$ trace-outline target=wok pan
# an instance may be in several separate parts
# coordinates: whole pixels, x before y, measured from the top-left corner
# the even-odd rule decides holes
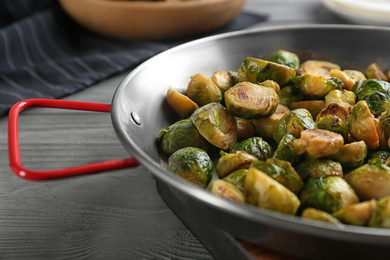
[[[209,76],[217,70],[237,70],[247,56],[267,58],[281,48],[296,53],[302,61],[310,59],[325,60],[339,64],[343,68],[364,71],[370,63],[375,62],[386,69],[390,68],[389,50],[390,38],[390,29],[386,28],[366,26],[317,25],[315,26],[301,26],[279,27],[255,29],[213,36],[187,43],[164,52],[143,63],[129,74],[117,88],[110,108],[97,108],[96,111],[111,112],[113,125],[120,140],[126,150],[137,159],[115,163],[116,167],[136,166],[138,161],[155,175],[160,191],[167,198],[173,198],[186,206],[194,217],[228,233],[234,237],[248,241],[276,251],[306,259],[365,259],[369,258],[386,259],[390,258],[390,231],[385,229],[350,226],[337,227],[326,223],[304,220],[299,217],[286,215],[228,201],[213,195],[201,188],[167,171],[164,159],[160,156],[156,141],[156,136],[160,130],[179,119],[165,102],[165,95],[168,88],[184,91],[191,76],[199,72]],[[18,164],[18,160],[13,158],[19,153],[14,147],[18,137],[11,133],[10,157],[11,167],[19,176],[24,177]],[[10,119],[10,128],[18,128],[12,123],[14,119]],[[66,172],[59,177],[65,177],[71,174]],[[20,108],[9,114],[20,112]],[[94,172],[101,169],[96,165]],[[174,202],[169,205],[174,208]]]

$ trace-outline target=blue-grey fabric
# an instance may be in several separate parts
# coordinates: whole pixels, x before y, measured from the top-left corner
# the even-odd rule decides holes
[[[169,41],[149,41],[119,40],[95,34],[83,28],[71,20],[63,11],[56,0],[0,0],[0,116],[6,114],[12,105],[20,100],[32,98],[60,98],[86,88],[113,75],[133,68],[152,56],[158,53],[194,38]],[[251,25],[264,21],[267,17],[242,12],[230,23],[224,27],[208,35],[243,29]],[[198,35],[196,38],[202,37],[207,35]]]

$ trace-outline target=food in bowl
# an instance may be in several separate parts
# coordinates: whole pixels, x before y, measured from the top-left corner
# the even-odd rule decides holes
[[[181,118],[178,122],[160,131],[157,139],[162,152],[169,157],[168,169],[192,182],[201,186],[218,196],[240,203],[246,203],[277,212],[328,222],[338,225],[344,224],[385,228],[390,228],[390,150],[390,84],[387,76],[377,64],[370,64],[364,72],[342,67],[329,61],[309,60],[302,62],[295,53],[283,49],[266,59],[246,57],[237,71],[218,71],[209,77],[197,73],[191,77],[185,94],[169,89],[167,97],[168,103]],[[214,159],[214,177],[210,178],[210,162]],[[204,154],[195,161],[194,150]],[[176,102],[171,101],[173,92]]]

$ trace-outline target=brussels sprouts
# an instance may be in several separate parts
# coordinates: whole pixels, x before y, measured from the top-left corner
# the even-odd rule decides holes
[[[283,87],[278,93],[279,99],[279,104],[284,105],[288,107],[293,103],[298,101],[302,101],[304,98],[296,87],[292,85],[291,85]]]
[[[158,141],[160,145],[162,151],[165,155],[169,156],[178,150],[182,148],[191,146],[200,148],[206,151],[208,150],[208,143],[199,133],[197,129],[190,119],[186,119],[176,122],[170,126],[160,131],[158,137]]]
[[[238,71],[229,71],[228,74],[230,77],[232,81],[232,85],[234,85],[241,82],[245,82],[248,81],[246,74],[240,69],[236,70]]]
[[[318,129],[322,129],[331,131],[337,133],[341,135],[345,141],[348,140],[348,128],[347,124],[338,117],[334,115],[328,115],[324,117],[323,117],[317,121],[316,122]]]
[[[216,172],[219,178],[222,178],[234,171],[240,169],[245,169],[249,168],[250,164],[253,162],[259,160],[255,157],[245,152],[241,151],[237,151],[234,153],[228,153],[220,158],[217,163],[216,168]]]
[[[352,91],[344,90],[331,90],[325,97],[326,106],[328,106],[333,103],[337,104],[342,107],[349,113],[352,109],[353,105],[355,105],[356,101],[356,96]]]
[[[338,219],[345,224],[361,226],[367,226],[369,223],[372,214],[376,207],[376,200],[368,200],[370,201],[366,201],[350,205],[346,207],[342,208],[338,210],[332,214],[334,217]]]
[[[224,98],[226,106],[230,113],[238,117],[249,119],[268,117],[274,113],[277,107],[279,100],[277,93],[271,88],[261,85],[255,84],[248,82],[243,82],[237,84],[229,89],[224,93]]]
[[[293,134],[298,138],[302,130],[309,129],[313,129],[317,128],[317,127],[309,111],[305,109],[296,109],[289,112],[282,117],[275,129],[273,135],[273,139],[278,142],[279,142],[285,134],[289,132]]]
[[[369,149],[374,149],[378,148],[379,144],[379,137],[377,133],[375,122],[365,100],[361,100],[354,106],[350,115],[348,118],[348,127],[350,135],[357,140],[362,140],[365,142]]]
[[[383,113],[382,114],[378,119],[378,123],[376,124],[376,128],[379,139],[379,144],[380,148],[384,150],[388,150],[389,148],[388,143],[390,135],[390,110]]]
[[[366,71],[367,78],[370,79],[376,79],[386,81],[388,81],[388,79],[384,72],[383,71],[378,64],[374,63],[373,63],[369,65]]]
[[[233,81],[229,75],[229,73],[225,71],[217,71],[212,75],[211,79],[218,87],[220,90],[222,94],[228,89],[233,86]]]
[[[350,173],[349,182],[354,189],[358,195],[362,200],[379,199],[386,196],[390,196],[390,168],[383,163],[381,158],[375,158],[368,161],[368,163],[354,170]]]
[[[215,102],[219,104],[222,100],[222,95],[221,91],[217,85],[209,78],[203,75],[198,73],[191,77],[191,79],[187,87],[187,96],[197,103],[199,106],[203,106],[209,103]]]
[[[247,175],[245,179],[244,194],[246,202],[253,205],[263,208],[287,214],[295,215],[300,205],[300,202],[297,196],[286,187],[256,168],[252,167],[249,170]]]
[[[319,99],[323,98],[331,91],[337,89],[343,89],[343,83],[340,79],[333,77],[328,77],[309,74],[304,75],[300,75],[292,77],[292,81],[296,87],[297,87],[304,96],[314,99]]]
[[[256,132],[261,136],[265,138],[271,138],[273,137],[273,133],[276,127],[283,116],[291,110],[287,107],[283,105],[279,104],[274,114],[269,117],[266,118],[256,119],[253,120],[253,124],[255,127]]]
[[[212,178],[213,172],[213,164],[210,158],[206,152],[198,148],[194,147],[187,147],[179,150],[174,153],[169,157],[168,162],[168,169],[179,176],[183,177],[185,179],[202,187],[207,187]]]
[[[331,69],[330,74],[331,77],[335,77],[341,80],[343,83],[344,88],[348,90],[351,90],[353,86],[356,83],[357,79],[356,81],[355,77],[351,76],[351,74],[344,71],[342,71],[338,69]]]
[[[349,115],[346,109],[343,107],[335,103],[331,103],[325,108],[317,115],[316,119],[317,123],[320,119],[329,115],[337,116],[339,118],[346,124],[348,123],[348,117]]]
[[[266,159],[271,157],[273,153],[273,150],[270,144],[268,143],[260,137],[252,137],[245,140],[239,142],[230,149],[229,148],[229,152],[233,153],[237,151],[241,151],[245,152],[254,156],[259,160],[266,160]]]
[[[307,109],[309,111],[313,118],[315,118],[326,106],[326,104],[324,100],[305,100],[303,101],[298,101],[290,103],[289,108],[293,110],[301,108]]]
[[[294,165],[296,164],[300,161],[300,157],[298,156],[293,148],[290,143],[295,140],[296,140],[296,137],[291,133],[286,133],[282,138],[273,154],[272,158],[287,161]]]
[[[390,151],[368,151],[366,158],[367,163],[370,159],[378,158],[382,159],[382,162],[385,163],[386,161],[390,156]]]
[[[264,161],[256,161],[251,164],[250,168],[255,168],[261,171],[277,181],[296,194],[300,192],[304,185],[302,180],[290,163],[286,161],[271,158]]]
[[[344,143],[344,139],[341,135],[327,130],[319,129],[308,129],[301,132],[301,137],[291,142],[292,146],[298,155],[304,153],[310,158],[320,158],[332,155],[337,153]]]
[[[309,74],[320,76],[330,76],[330,72],[332,69],[336,69],[340,70],[340,66],[336,64],[327,61],[309,60],[301,64],[300,68],[296,73],[300,75]]]
[[[322,176],[324,175],[310,178],[301,192],[299,199],[300,198],[303,208],[311,207],[328,212],[328,213],[332,213],[342,208],[352,204],[358,203],[359,199],[355,192],[352,188],[343,178],[335,176]]]
[[[247,120],[239,118],[236,117],[237,129],[237,139],[240,140],[248,139],[254,135],[256,131],[255,128],[250,121],[251,120]]]
[[[272,55],[270,59],[268,60],[270,61],[290,67],[296,70],[298,70],[300,66],[300,61],[298,56],[294,53],[284,50],[279,50],[279,51]]]
[[[242,192],[244,192],[245,179],[248,172],[248,169],[241,169],[234,171],[229,174],[223,178],[223,180],[232,184],[233,185]]]
[[[229,113],[225,107],[218,103],[211,103],[197,109],[191,116],[191,119],[201,135],[209,142],[215,146],[222,149],[227,149],[231,147],[236,143],[237,139],[237,125],[234,116]]]
[[[296,73],[296,70],[290,67],[280,64],[265,60],[249,57],[244,60],[241,68],[245,73],[247,77],[250,82],[255,83],[262,82],[266,80],[272,80],[276,82],[281,86],[287,84]]]
[[[355,83],[360,80],[365,80],[366,78],[364,74],[360,71],[356,70],[344,70],[342,71],[355,81]],[[349,90],[351,90],[350,88]]]
[[[340,225],[341,223],[338,219],[334,217],[330,214],[327,212],[313,208],[307,208],[305,209],[304,209],[301,215],[302,218],[307,219],[315,220]]]
[[[382,112],[386,111],[390,109],[390,83],[388,82],[375,79],[369,79],[362,81],[358,81],[354,86],[352,90],[356,96],[359,101],[363,100],[367,102],[368,107],[369,107],[371,112],[375,115]]]
[[[215,180],[211,181],[207,188],[213,194],[231,201],[242,203],[245,203],[245,200],[243,192],[238,189],[233,185],[230,183],[223,180]]]
[[[390,228],[390,197],[385,197],[377,201],[375,210],[373,212],[371,218],[369,222],[369,227],[386,228]]]
[[[274,89],[274,90],[277,94],[280,90],[280,87],[278,83],[272,80],[265,80],[265,81],[258,83],[261,85]]]
[[[176,91],[169,88],[166,94],[166,99],[170,107],[182,118],[188,118],[195,110],[199,108],[197,104],[194,102],[188,97]]]
[[[368,152],[367,146],[364,141],[356,141],[358,142],[354,142],[343,145],[340,149],[339,152],[329,157],[334,160],[339,162],[342,166],[344,170],[350,170],[359,167],[363,165]]]
[[[312,177],[321,176],[334,176],[343,177],[343,169],[340,163],[337,162],[329,159],[310,159],[304,161],[297,166],[295,167],[296,171],[302,179],[304,181],[305,181]]]

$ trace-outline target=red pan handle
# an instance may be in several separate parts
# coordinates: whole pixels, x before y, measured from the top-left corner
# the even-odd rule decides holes
[[[89,164],[87,165],[61,169],[41,171],[26,169],[21,163],[19,146],[18,123],[18,116],[24,109],[36,107],[79,110],[111,113],[111,105],[106,104],[60,100],[44,99],[30,99],[21,101],[13,105],[9,112],[8,129],[8,142],[10,166],[16,175],[22,178],[30,180],[45,180],[56,179],[80,175],[88,174],[134,167],[138,166],[139,164],[134,158],[114,160]]]

